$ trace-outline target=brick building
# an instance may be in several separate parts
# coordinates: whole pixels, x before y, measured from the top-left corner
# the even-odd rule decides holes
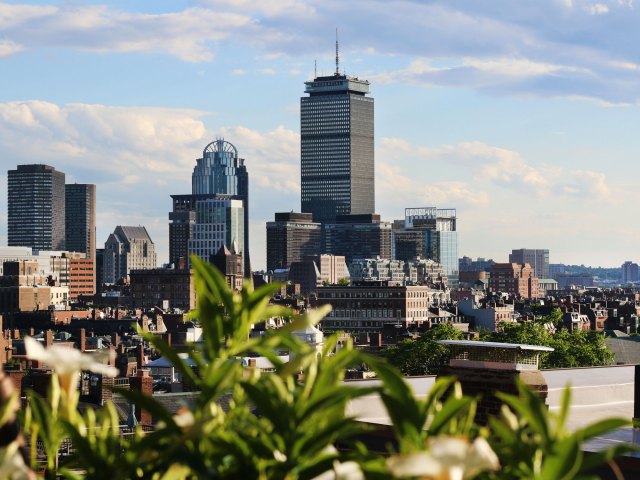
[[[491,274],[489,280],[489,289],[494,292],[500,292],[509,294],[521,298],[539,298],[539,289],[538,280],[532,267],[526,263],[524,265],[516,263],[496,263],[492,268]]]
[[[70,299],[75,300],[82,295],[93,295],[95,292],[95,274],[94,261],[90,258],[71,258],[69,264],[69,279]]]
[[[167,300],[169,308],[177,308],[189,311],[195,307],[195,292],[192,272],[188,270],[159,268],[146,270],[132,270],[130,274],[133,308],[149,309],[155,307],[163,308],[163,302]]]

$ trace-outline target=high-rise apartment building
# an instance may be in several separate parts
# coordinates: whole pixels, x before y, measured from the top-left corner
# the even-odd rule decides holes
[[[8,170],[8,245],[29,247],[40,250],[65,250],[65,174],[48,165],[34,164],[32,165],[20,165],[14,170]]]
[[[459,279],[458,247],[457,234],[457,218],[455,209],[438,209],[434,207],[427,207],[423,208],[405,208],[405,216],[404,229],[396,230],[394,234],[395,258],[406,262],[414,260],[419,257],[433,260],[441,264],[448,279],[449,288],[457,288]]]
[[[251,273],[249,253],[249,192],[248,173],[243,159],[239,157],[237,149],[234,145],[222,139],[217,139],[207,145],[203,151],[203,158],[197,159],[192,176],[192,195],[205,195],[218,194],[231,195],[235,198],[243,201],[244,217],[244,237],[242,241],[242,250],[245,276],[250,277]]]
[[[550,278],[549,267],[549,249],[527,249],[523,248],[523,249],[512,250],[511,254],[509,254],[509,262],[523,264],[527,263],[535,270],[535,275],[539,278]]]
[[[335,75],[317,77],[305,83],[305,91],[309,96],[301,98],[301,211],[312,213],[314,222],[333,223],[338,215],[353,214],[373,214],[375,209],[374,170],[374,100],[369,96],[369,81],[340,74],[337,61]]]
[[[65,238],[66,250],[85,253],[88,259],[95,260],[96,240],[96,186],[93,184],[67,184],[65,187]]]
[[[289,268],[293,262],[301,262],[306,256],[317,255],[321,252],[321,237],[322,231],[321,224],[313,222],[311,213],[282,212],[275,214],[275,221],[267,222],[266,227],[267,253],[267,270],[284,269]]]

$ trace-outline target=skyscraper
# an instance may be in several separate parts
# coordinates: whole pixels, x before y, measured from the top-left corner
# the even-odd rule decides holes
[[[32,165],[20,165],[14,170],[8,170],[8,246],[24,246],[42,250],[65,250],[65,174],[48,165],[34,164]]]
[[[313,81],[305,81],[305,92],[310,96],[301,98],[301,211],[313,214],[313,220],[324,224],[334,222],[337,215],[354,214],[373,214],[375,210],[374,165],[374,99],[368,96],[370,82],[339,73],[336,42],[336,70],[333,75],[316,77]]]
[[[203,158],[197,159],[192,176],[192,195],[203,195],[220,194],[231,195],[235,198],[243,201],[244,215],[244,236],[242,250],[245,276],[249,277],[251,273],[249,250],[249,204],[248,173],[243,159],[239,157],[236,147],[223,139],[217,139],[207,145],[203,151]]]
[[[65,247],[68,251],[81,252],[86,254],[87,258],[94,260],[96,247],[96,186],[93,184],[68,184],[65,188],[65,233],[66,243]]]

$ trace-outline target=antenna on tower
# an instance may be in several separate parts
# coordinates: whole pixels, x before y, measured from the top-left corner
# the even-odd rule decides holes
[[[339,76],[339,52],[338,33],[338,28],[336,28],[336,59],[335,57],[336,64],[336,68],[335,75],[338,76]]]
[[[314,78],[317,78],[317,59],[314,59]]]

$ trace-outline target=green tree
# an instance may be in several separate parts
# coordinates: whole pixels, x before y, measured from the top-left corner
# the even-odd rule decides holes
[[[462,332],[451,324],[443,323],[431,329],[424,333],[416,340],[406,340],[392,347],[388,347],[385,353],[386,358],[404,374],[409,376],[437,374],[443,366],[447,363],[449,350],[446,346],[438,344],[436,340],[456,340],[462,338]]]
[[[541,369],[558,368],[568,368],[610,365],[613,361],[613,353],[606,347],[603,334],[596,332],[576,332],[572,333],[565,329],[560,330],[554,334],[548,333],[542,323],[526,323],[522,324],[505,325],[502,332],[492,332],[490,341],[545,346],[554,348],[553,352],[540,354],[540,365]]]

